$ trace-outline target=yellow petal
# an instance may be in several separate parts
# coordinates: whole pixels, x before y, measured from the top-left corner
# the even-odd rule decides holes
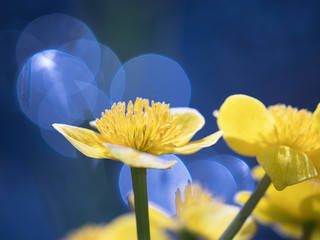
[[[257,99],[244,95],[233,95],[228,97],[222,105],[219,111],[217,122],[220,130],[224,131],[224,138],[230,147],[241,154],[251,156],[255,156],[259,151],[265,147],[262,138],[268,136],[272,133],[274,120],[264,105]]]
[[[318,148],[316,149],[310,153],[308,153],[308,155],[312,162],[314,166],[317,170],[318,173],[320,173],[320,148]],[[317,179],[320,179],[320,175],[319,176],[318,174]]]
[[[279,232],[280,234],[298,238],[302,236],[303,229],[302,228],[303,224],[310,221],[319,222],[320,214],[320,186],[317,182],[310,180],[311,181],[306,181],[290,186],[289,186],[282,191],[278,191],[271,185],[268,189],[265,195],[259,202],[252,215],[261,223],[267,225],[271,225],[275,231]],[[244,191],[237,193],[235,201],[241,204],[244,204],[250,196],[250,193]]]
[[[126,214],[119,217],[118,217],[109,224],[108,224],[105,237],[97,238],[97,240],[106,240],[104,239],[113,240],[136,240],[137,238],[136,227],[136,222],[135,215],[133,214]],[[164,230],[165,229],[160,228],[155,224],[151,221],[150,224],[150,229],[151,239],[156,240],[168,240],[169,238]]]
[[[211,146],[215,144],[223,134],[223,131],[219,131],[206,137],[202,139],[197,141],[191,142],[181,147],[173,148],[171,153],[178,154],[191,154],[200,150],[203,148]]]
[[[312,204],[308,205],[308,209],[306,209],[302,206],[306,199],[310,199],[310,197],[315,196],[320,194],[320,185],[316,182],[312,180],[304,181],[287,187],[281,191],[277,191],[272,184],[267,191],[266,196],[267,194],[267,200],[272,204],[276,206],[289,214],[292,218],[297,219],[301,221],[306,221],[309,219],[313,219],[308,216],[307,212],[311,212],[314,207],[312,207]]]
[[[290,224],[284,223],[280,223],[273,226],[273,228],[274,230],[284,237],[287,238],[289,237],[297,239],[301,239],[303,235],[303,228],[301,223],[297,224]]]
[[[71,126],[63,124],[53,124],[53,127],[58,131],[76,148],[85,155],[89,157],[96,158],[110,158],[111,156],[108,151],[101,142],[103,142],[101,135],[91,130],[83,128]]]
[[[149,207],[149,216],[150,222],[151,222],[155,225],[163,229],[168,229],[174,231],[179,231],[181,227],[178,221],[177,222],[175,218],[170,218],[163,214],[166,214],[164,209],[161,208],[161,207],[154,203],[149,201],[148,203]],[[132,210],[133,208],[134,210],[134,194],[132,193],[128,195],[127,196],[128,204]],[[164,211],[158,211],[154,209],[160,209]]]
[[[268,196],[266,196],[261,199],[256,207],[253,212],[256,219],[261,223],[267,225],[285,222],[295,222],[299,221],[295,216],[275,204],[274,205]],[[235,197],[235,201],[240,204],[245,204],[251,195],[251,193],[245,191],[241,191],[237,193]]]
[[[311,240],[319,240],[320,238],[320,223],[318,223],[318,224],[311,234],[310,239]]]
[[[319,131],[320,134],[320,103],[319,103],[316,109],[313,114],[313,120],[312,118],[313,123]]]
[[[198,205],[193,207],[191,206],[183,210],[179,217],[183,222],[186,225],[187,229],[199,235],[212,240],[217,240],[223,233],[232,221],[239,211],[239,207],[228,205],[221,203],[214,203],[216,204]],[[256,225],[250,217],[245,223],[234,239],[250,239],[255,234],[256,230]]]
[[[257,181],[259,181],[264,177],[265,173],[264,169],[259,165],[255,166],[252,170],[252,174],[253,178]]]
[[[143,152],[138,151],[134,149],[127,147],[105,143],[104,145],[105,147],[111,155],[113,159],[121,161],[128,165],[132,167],[143,168],[165,169],[171,168],[176,162],[177,161],[166,161],[153,155]]]
[[[177,125],[182,125],[183,127],[180,134],[175,140],[175,145],[180,146],[186,144],[196,133],[198,131],[203,127],[205,123],[205,119],[204,118],[196,109],[188,108],[170,108],[170,112],[175,116],[177,116]]]
[[[315,204],[313,207],[313,196],[315,197],[320,194],[320,185],[316,182],[312,180],[308,181],[304,181],[300,183],[286,187],[283,191],[278,191],[272,186],[268,189],[267,193],[268,199],[272,204],[277,206],[287,212],[292,216],[297,219],[301,221],[308,221],[308,219],[312,219],[314,218],[309,216],[316,214],[318,212],[310,213],[317,209]],[[309,205],[304,207],[304,204]]]
[[[261,152],[257,155],[257,159],[259,163],[264,169],[268,175],[271,179],[273,184],[277,190],[281,190],[290,185],[298,183],[311,178],[317,176],[317,172],[312,162],[307,155],[303,153],[289,147],[284,146],[269,148]]]
[[[170,218],[164,215],[158,211],[151,208],[149,208],[149,215],[150,223],[151,221],[154,225],[160,227],[158,228],[166,229],[174,231],[176,231],[180,230],[180,226],[181,227],[178,221],[177,222],[175,218]]]
[[[320,103],[319,103],[316,109],[313,114],[312,120],[312,124],[314,128],[318,129],[319,135],[320,133]],[[320,172],[320,149],[318,145],[318,148],[314,149],[314,150],[310,155],[317,170]]]
[[[247,201],[251,195],[251,192],[245,191],[240,191],[235,195],[234,200],[235,202],[239,204],[244,205]]]
[[[105,239],[107,238],[106,231],[106,226],[100,225],[87,225],[75,231],[70,232],[64,240],[88,240]]]
[[[302,232],[301,223],[302,221],[294,215],[284,209],[271,201],[271,196],[266,196],[261,199],[256,207],[253,212],[253,216],[263,225],[271,226],[274,230],[282,235],[288,235],[294,237],[301,236]],[[240,204],[245,204],[249,198],[251,194],[242,190],[241,192],[238,192],[235,198],[235,201]],[[269,189],[274,187],[271,186]],[[279,193],[283,193],[278,191],[277,191]]]
[[[300,210],[308,220],[313,220],[319,222],[320,220],[320,193],[318,192],[319,193],[312,195],[314,196],[310,196],[302,201],[300,205]]]

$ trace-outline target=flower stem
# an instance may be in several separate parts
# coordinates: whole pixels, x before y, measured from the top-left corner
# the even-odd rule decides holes
[[[303,240],[310,240],[313,232],[316,226],[316,223],[312,222],[308,222],[304,224],[303,229]]]
[[[241,210],[232,222],[224,233],[220,238],[219,240],[231,240],[235,236],[251,213],[268,188],[271,183],[271,180],[267,174],[265,174],[265,175],[260,182],[253,193],[248,200]]]
[[[150,240],[149,218],[148,207],[147,185],[146,178],[146,169],[144,168],[139,168],[131,167],[131,172],[133,189],[134,195],[135,213],[136,217],[137,239],[140,240]]]
[[[179,239],[184,240],[196,240],[198,239],[197,236],[186,229],[182,229],[179,234]]]

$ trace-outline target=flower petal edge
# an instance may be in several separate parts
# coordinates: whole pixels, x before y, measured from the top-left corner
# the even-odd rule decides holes
[[[187,144],[181,147],[173,148],[171,153],[178,154],[191,154],[196,152],[202,149],[202,148],[209,147],[213,145],[219,140],[223,133],[223,131],[218,131],[202,139],[196,141],[190,142]]]
[[[143,168],[163,169],[167,169],[172,167],[176,162],[177,161],[167,161],[163,160],[160,158],[150,154],[149,153],[141,152],[129,147],[121,146],[108,143],[103,144],[108,151],[112,156],[112,159],[118,160],[132,167]]]
[[[110,158],[110,155],[111,156],[107,150],[101,142],[102,141],[102,137],[97,133],[91,130],[83,128],[68,125],[64,124],[53,124],[52,126],[59,132],[76,148],[85,155],[89,157],[96,158]]]
[[[205,120],[203,116],[196,109],[185,107],[178,107],[176,108],[170,108],[170,110],[171,114],[177,117],[177,123],[178,125],[182,125],[183,127],[179,136],[175,139],[175,143],[177,146],[181,146],[185,144],[203,127],[205,123]]]

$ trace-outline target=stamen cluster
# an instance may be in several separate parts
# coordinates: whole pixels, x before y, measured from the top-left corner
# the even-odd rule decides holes
[[[104,112],[101,118],[96,120],[97,127],[105,142],[117,145],[120,145],[133,148],[139,151],[146,152],[156,155],[160,155],[163,149],[175,147],[174,141],[180,133],[182,126],[177,124],[177,117],[170,113],[169,104],[152,101],[150,106],[148,99],[137,98],[134,104],[130,101],[127,105],[123,102],[113,105],[111,109]]]
[[[200,206],[214,204],[221,203],[211,195],[209,191],[205,190],[202,186],[197,183],[192,184],[190,183],[186,186],[184,194],[185,194],[184,199],[183,201],[182,198],[180,188],[176,193],[176,207],[177,213],[178,215],[184,210],[182,209],[188,208],[192,206]]]
[[[311,152],[315,149],[319,147],[320,142],[320,138],[318,130],[313,126],[312,121],[312,113],[304,109],[299,110],[290,106],[288,106],[281,104],[270,106],[268,109],[272,115],[275,121],[274,127],[275,143],[273,144],[279,144],[288,146],[306,153],[307,154]]]

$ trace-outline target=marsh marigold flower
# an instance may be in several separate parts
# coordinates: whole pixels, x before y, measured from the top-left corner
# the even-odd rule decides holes
[[[68,234],[64,240],[125,240],[137,240],[136,227],[136,222],[134,213],[127,213],[116,218],[108,224],[102,225],[88,225],[81,228]],[[165,228],[152,220],[156,219],[159,213],[151,210],[150,213],[150,224],[151,240],[169,240],[171,239],[167,233]]]
[[[189,108],[169,108],[169,104],[151,101],[151,105],[147,99],[137,98],[134,104],[130,101],[127,105],[123,102],[113,105],[111,109],[104,112],[101,118],[91,123],[100,133],[87,129],[61,124],[53,124],[53,127],[69,140],[78,150],[89,157],[98,158],[109,158],[115,160],[121,161],[132,167],[165,169],[170,167],[176,162],[168,162],[156,157],[163,154],[191,154],[205,147],[213,145],[222,136],[222,131],[217,132],[202,139],[194,142],[189,142],[196,132],[202,128],[205,122],[204,118],[197,110]]]
[[[227,204],[220,200],[216,199],[207,191],[197,183],[192,184],[194,185],[189,184],[185,189],[184,200],[182,200],[180,190],[177,191],[176,196],[176,203],[177,217],[182,226],[189,231],[199,236],[212,240],[218,240],[219,238],[227,228],[240,210],[239,207]],[[256,231],[256,224],[249,217],[235,237],[234,240],[242,240],[251,239],[254,235]]]
[[[304,109],[300,110],[281,104],[267,107],[257,99],[244,95],[234,95],[227,98],[216,115],[219,128],[224,131],[224,138],[230,147],[238,153],[249,156],[256,156],[259,163],[271,179],[276,189],[281,190],[288,186],[317,176],[320,171],[320,104],[314,114]]]
[[[68,234],[66,238],[62,239],[65,240],[96,240],[96,239],[104,237],[105,238],[107,237],[106,232],[106,226],[100,225],[86,225],[80,229],[73,231]]]
[[[313,180],[308,180],[288,187],[282,191],[278,191],[271,185],[268,189],[264,197],[260,200],[252,215],[262,224],[270,226],[277,232],[287,237],[296,238],[301,239],[304,233],[304,228],[310,228],[312,237],[309,239],[319,239],[320,233],[320,187],[319,183]],[[237,202],[244,204],[251,194],[243,192],[237,193]],[[260,167],[254,169],[255,177],[259,180],[262,176]]]
[[[236,206],[227,204],[220,199],[213,197],[210,192],[206,190],[198,183],[190,183],[184,188],[184,198],[182,198],[182,192],[179,188],[176,192],[176,215],[169,218],[163,214],[149,207],[150,217],[150,223],[160,228],[169,231],[178,235],[186,232],[192,235],[202,237],[211,240],[218,240],[219,238],[240,210],[240,208]],[[256,225],[251,218],[249,218],[234,239],[239,240],[247,240],[252,238],[256,231]],[[131,207],[134,207],[133,200],[133,196],[129,195],[128,200]]]

